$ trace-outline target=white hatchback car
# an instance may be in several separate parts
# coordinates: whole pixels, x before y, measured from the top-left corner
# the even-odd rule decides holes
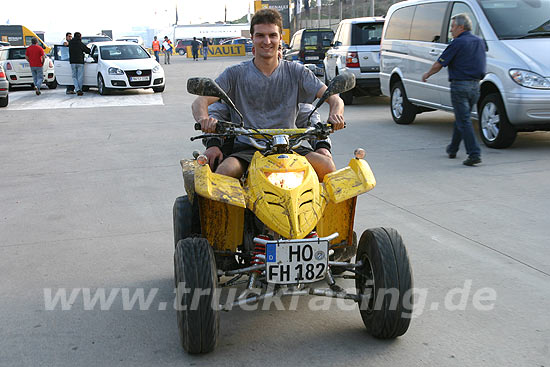
[[[164,70],[156,60],[141,46],[132,42],[112,41],[108,42],[92,43],[88,45],[91,51],[90,55],[85,57],[83,86],[87,89],[91,87],[97,88],[100,94],[104,95],[115,89],[145,89],[150,88],[157,92],[163,92],[165,88],[165,79]],[[54,48],[54,61],[57,78],[59,85],[73,85],[71,68],[69,61],[69,52],[68,47],[57,44]]]
[[[0,65],[0,107],[5,107],[7,106],[9,101],[8,88],[8,82],[4,71],[2,65]]]
[[[28,85],[34,85],[33,82],[30,66],[25,58],[26,46],[9,46],[0,49],[0,64],[3,68],[9,83],[9,89],[11,90],[13,86]],[[49,89],[54,89],[57,87],[56,78],[54,70],[54,65],[51,59],[46,55],[43,69],[44,81]]]

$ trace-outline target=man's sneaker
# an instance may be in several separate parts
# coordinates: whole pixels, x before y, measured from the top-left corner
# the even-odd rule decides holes
[[[76,92],[72,90],[68,90],[70,91],[66,91],[66,94],[76,94]]]
[[[452,159],[456,158],[456,151],[455,153],[451,153],[449,149],[450,146],[447,146],[446,149],[446,153],[447,153],[449,158]]]
[[[467,166],[472,166],[481,163],[482,161],[480,157],[468,157],[467,159],[463,161],[463,164]]]
[[[40,95],[41,93],[39,88],[35,87],[35,91],[36,95]]]
[[[79,90],[78,92],[77,90],[77,95],[80,96],[84,95],[83,94],[83,92]]]

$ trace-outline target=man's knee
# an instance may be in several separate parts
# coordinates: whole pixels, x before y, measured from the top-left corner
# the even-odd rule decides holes
[[[318,175],[319,181],[323,181],[325,175],[330,173],[336,170],[336,168],[331,155],[327,149],[328,154],[320,152],[312,152],[306,155],[306,157]]]
[[[216,170],[216,173],[236,178],[240,178],[244,172],[243,167],[240,161],[236,158],[232,157],[228,157],[219,164]]]

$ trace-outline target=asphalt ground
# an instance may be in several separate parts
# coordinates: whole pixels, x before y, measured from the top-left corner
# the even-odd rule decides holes
[[[397,340],[377,340],[368,335],[355,305],[331,299],[303,297],[295,307],[288,300],[254,311],[238,309],[221,314],[220,337],[216,352],[202,356],[189,356],[180,348],[174,308],[172,208],[175,197],[185,194],[179,161],[202,145],[188,141],[194,131],[190,107],[193,97],[186,92],[186,79],[192,76],[216,76],[227,66],[245,58],[210,59],[198,62],[175,56],[171,65],[166,65],[167,90],[159,96],[146,91],[127,93],[133,97],[154,96],[158,102],[112,106],[117,96],[98,96],[96,90],[85,94],[81,101],[94,100],[93,105],[74,109],[61,92],[45,90],[39,98],[28,90],[10,92],[10,108],[0,110],[0,366],[205,366],[209,365],[324,366],[550,366],[550,261],[549,230],[550,134],[545,132],[520,134],[514,146],[505,150],[482,149],[483,163],[476,167],[463,167],[464,149],[455,160],[446,158],[445,147],[451,138],[453,115],[441,112],[420,114],[414,124],[400,127],[391,121],[387,97],[357,98],[354,105],[346,107],[347,128],[332,135],[336,166],[345,167],[355,147],[363,147],[377,179],[377,187],[357,201],[355,228],[359,235],[367,228],[383,226],[396,228],[403,236],[413,269],[417,303],[409,331]],[[86,300],[102,290],[113,298],[110,307],[86,306]],[[152,299],[148,306],[129,305],[123,296],[141,291]],[[69,299],[63,310],[59,302],[48,311],[48,297],[64,291]],[[52,99],[43,109],[22,109],[43,98]],[[353,287],[352,281],[344,281],[343,287]],[[49,108],[62,103],[68,108]]]

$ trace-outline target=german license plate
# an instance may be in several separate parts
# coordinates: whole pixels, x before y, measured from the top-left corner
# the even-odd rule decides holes
[[[311,283],[323,279],[326,273],[328,264],[328,240],[310,239],[312,240],[293,240],[274,242],[268,242],[266,245],[266,277],[268,283],[283,284]]]
[[[148,76],[142,76],[140,77],[130,77],[130,81],[149,81],[150,79],[150,77]]]
[[[305,60],[319,60],[319,56],[305,56]]]

